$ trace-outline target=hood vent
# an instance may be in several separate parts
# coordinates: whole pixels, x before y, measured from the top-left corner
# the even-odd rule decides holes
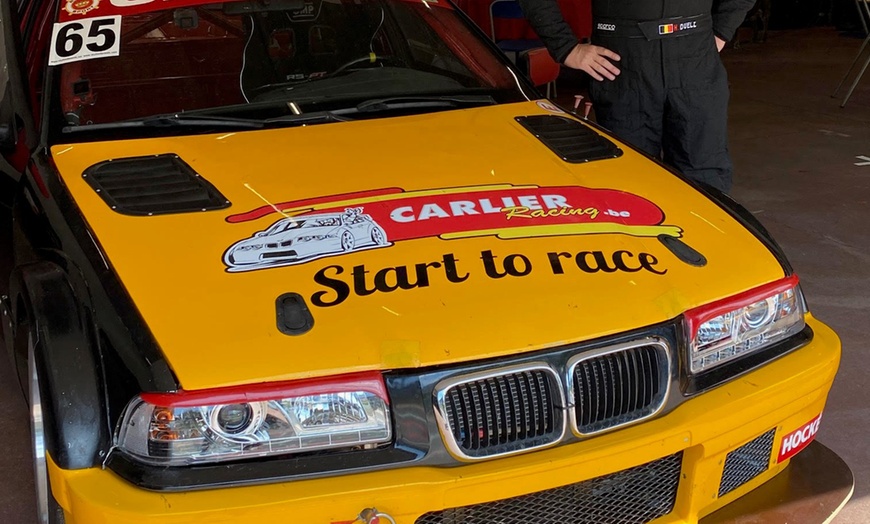
[[[571,163],[580,163],[622,156],[622,151],[612,142],[585,125],[576,120],[565,117],[544,115],[516,117],[516,121],[565,161]]]
[[[215,210],[228,207],[232,204],[212,185],[198,174],[174,153],[153,156],[118,159],[103,162],[90,167],[82,174],[85,180],[114,211],[128,215],[142,216]]]

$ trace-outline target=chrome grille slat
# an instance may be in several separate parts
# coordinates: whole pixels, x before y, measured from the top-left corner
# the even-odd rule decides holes
[[[592,383],[587,386],[591,399],[594,399],[594,404],[590,402],[590,407],[594,405],[594,410],[590,410],[590,422],[594,417],[598,417],[601,411],[600,397],[594,393],[600,389],[600,372],[597,366],[593,364],[594,365],[590,366],[592,374]]]
[[[647,361],[642,353],[637,355],[639,363],[639,372],[637,376],[639,380],[639,394],[636,400],[636,405],[641,406],[645,402],[645,398],[648,393],[648,386],[646,378],[646,373],[648,368]]]
[[[486,445],[490,446],[498,444],[498,420],[500,416],[497,402],[492,393],[491,379],[481,383],[485,407],[487,411],[486,416],[486,428],[485,426]]]
[[[624,372],[622,361],[623,357],[622,353],[615,354],[612,362],[612,366],[615,370],[614,375],[619,378],[618,384],[615,390],[616,394],[616,398],[614,402],[614,412],[626,412],[627,408],[625,404],[627,397],[625,390],[629,382],[628,378]]]
[[[512,401],[509,396],[505,381],[503,377],[497,377],[495,380],[499,397],[499,404],[502,410],[500,414],[504,422],[500,424],[500,435],[499,444],[502,444],[508,441],[511,437],[509,433],[509,428],[512,426],[506,423],[513,418],[512,407]]]
[[[629,394],[629,404],[628,411],[634,411],[638,407],[637,398],[639,391],[639,385],[634,381],[630,381]],[[623,354],[628,362],[629,364],[629,373],[633,373],[633,377],[639,375],[639,369],[634,354],[630,352]]]
[[[522,412],[519,398],[519,394],[516,387],[516,383],[513,381],[508,382],[509,390],[511,395],[514,418],[514,424],[511,439],[519,439],[520,437],[519,433],[522,426]]]
[[[587,367],[582,368],[584,374],[583,378],[585,381],[580,388],[581,393],[580,397],[584,400],[582,404],[583,408],[582,412],[583,420],[582,425],[586,425],[591,422],[592,404],[592,393],[594,385],[592,381],[592,375],[591,377],[592,370]]]
[[[471,397],[472,405],[474,408],[474,429],[478,431],[472,431],[472,445],[474,449],[480,449],[481,433],[486,430],[484,427],[484,418],[480,401],[480,395],[479,388],[472,386],[469,388],[471,391]]]
[[[651,372],[654,366],[653,357],[647,350],[641,353],[644,359],[645,366],[644,370],[645,384],[647,384],[647,390],[644,399],[644,404],[651,402],[651,399],[657,387],[656,380],[656,374]]]
[[[519,424],[517,428],[517,439],[526,439],[528,432],[528,417],[529,413],[528,398],[528,394],[526,386],[527,382],[521,378],[521,379],[516,382],[516,391],[520,404],[518,412],[519,416]]]

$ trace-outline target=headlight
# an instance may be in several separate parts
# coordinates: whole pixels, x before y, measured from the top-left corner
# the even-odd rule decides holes
[[[331,237],[328,235],[311,235],[307,236],[302,236],[297,238],[297,242],[298,242],[321,241]]]
[[[760,350],[799,332],[804,328],[806,310],[796,275],[712,304],[697,308],[686,313],[687,331],[691,339],[689,350],[690,369],[691,373],[699,373],[721,364]]]
[[[285,383],[200,391],[163,394],[143,394],[133,400],[127,407],[118,432],[117,443],[120,448],[144,462],[173,466],[332,449],[373,448],[391,441],[391,425],[386,390],[380,373],[361,374]]]
[[[239,246],[237,249],[240,251],[245,251],[261,249],[263,245],[261,244],[249,244],[251,245],[247,245]]]

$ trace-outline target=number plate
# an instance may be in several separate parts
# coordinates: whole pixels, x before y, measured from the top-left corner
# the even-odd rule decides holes
[[[90,18],[54,24],[49,61],[49,66],[53,66],[78,61],[115,56],[120,55],[120,43],[121,15],[97,18]]]

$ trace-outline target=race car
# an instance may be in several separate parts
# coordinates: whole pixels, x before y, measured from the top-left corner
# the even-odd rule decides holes
[[[509,60],[448,0],[46,0],[1,0],[5,93],[0,106],[0,145],[12,208],[11,273],[0,275],[2,339],[31,411],[38,521],[51,524],[258,522],[441,524],[717,523],[758,514],[757,500],[778,501],[805,522],[823,522],[849,497],[852,475],[840,459],[814,441],[841,355],[838,337],[810,313],[798,278],[779,246],[755,218],[727,195],[679,176],[588,121],[541,97]],[[802,496],[822,479],[843,488],[832,505]]]
[[[264,231],[256,233],[253,237],[238,242],[229,248],[224,257],[224,261],[230,271],[248,270],[269,265],[287,265],[340,252],[347,252],[368,247],[380,247],[388,244],[384,230],[372,221],[371,217],[363,213],[361,208],[347,210],[341,214],[308,215],[301,219],[290,217],[281,219]]]

